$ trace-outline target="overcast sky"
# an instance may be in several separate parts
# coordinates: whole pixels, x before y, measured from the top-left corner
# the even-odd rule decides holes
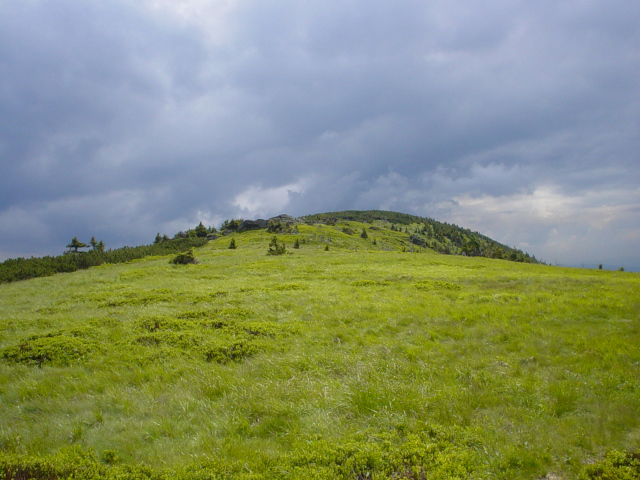
[[[199,223],[218,226],[226,218],[266,218],[282,213],[299,215],[347,209],[384,209],[426,216],[475,230],[555,264],[640,270],[640,1],[572,1],[316,0],[103,0],[95,3],[72,0],[0,0],[0,258],[62,253],[71,237],[103,239],[108,248],[151,243],[157,232],[172,235]]]

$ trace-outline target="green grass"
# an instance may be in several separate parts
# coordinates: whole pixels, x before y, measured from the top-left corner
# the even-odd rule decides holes
[[[228,250],[229,238],[221,238],[195,251],[198,265],[171,265],[169,255],[0,286],[0,452],[42,458],[72,444],[96,453],[96,463],[107,466],[183,472],[206,468],[224,478],[391,478],[470,478],[535,479],[550,474],[576,479],[588,464],[603,458],[607,451],[640,449],[640,276],[632,273],[571,269],[485,259],[438,255],[423,248],[419,253],[401,252],[408,245],[407,234],[353,222],[341,222],[334,227],[300,225],[298,235],[278,235],[291,255],[267,256],[270,234],[260,231],[235,235],[237,250]],[[359,236],[366,225],[369,239]],[[298,237],[301,249],[292,248]]]

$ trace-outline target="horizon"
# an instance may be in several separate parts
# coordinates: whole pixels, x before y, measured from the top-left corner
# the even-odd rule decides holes
[[[632,265],[628,267],[623,265],[617,266],[613,264],[598,263],[596,264],[577,264],[569,265],[558,263],[556,259],[552,262],[545,259],[538,258],[533,254],[524,250],[520,250],[524,253],[530,255],[546,266],[592,270],[620,271],[621,267],[625,272],[637,273],[640,269]],[[146,245],[154,243],[150,241],[139,244],[125,244],[117,246],[104,245],[107,250],[114,250],[125,247],[136,247],[142,245]],[[281,216],[290,216],[288,213],[281,213],[267,218],[239,218],[239,220],[246,221],[267,220]],[[194,225],[177,232],[173,232],[169,235],[165,232],[156,232],[160,235],[167,235],[169,238],[173,238],[181,233],[194,229],[197,225]],[[68,253],[68,245],[65,245],[66,250],[61,253],[57,253],[40,255],[22,256],[22,258],[35,258],[47,256],[56,256]],[[297,220],[310,216],[323,214],[323,215],[343,212],[341,211],[333,212],[319,212],[312,214],[303,215],[296,217],[292,216],[291,217]],[[222,223],[233,219],[229,218],[217,225],[203,225],[207,228],[214,228],[221,232]],[[396,213],[405,214],[402,212],[398,212],[386,210],[375,210],[381,212]],[[5,258],[0,258],[0,262],[7,260],[15,259],[20,257],[9,257]],[[83,248],[91,249],[88,240]],[[484,235],[482,232],[472,231],[472,233],[477,234]],[[464,229],[464,226],[453,224],[449,224]],[[449,222],[440,222],[436,219],[430,219],[444,224]],[[429,217],[420,217],[418,218],[429,219]],[[348,210],[350,211],[361,212],[357,210]],[[496,239],[490,238],[490,240],[498,241]],[[85,243],[81,238],[80,242]],[[101,241],[101,239],[96,239],[96,241]],[[454,256],[460,254],[450,254]],[[510,248],[508,245],[501,244]],[[435,252],[441,254],[445,255],[440,252]]]

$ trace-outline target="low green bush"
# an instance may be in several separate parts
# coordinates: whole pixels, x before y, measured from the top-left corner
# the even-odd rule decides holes
[[[580,476],[580,480],[636,480],[640,479],[640,450],[633,452],[622,452],[614,450],[608,453],[602,461],[586,466]]]
[[[97,344],[93,341],[78,337],[63,335],[38,337],[25,340],[14,346],[7,348],[2,351],[1,358],[13,362],[40,366],[46,363],[57,365],[67,365],[77,360],[84,358],[98,349]]]
[[[170,261],[170,263],[177,265],[197,264],[197,261],[193,249],[179,254]]]

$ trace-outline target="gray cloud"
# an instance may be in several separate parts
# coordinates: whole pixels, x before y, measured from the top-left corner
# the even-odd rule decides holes
[[[101,236],[109,247],[150,241],[158,230],[171,233],[203,221],[217,222],[233,216],[267,216],[285,211],[296,215],[336,209],[388,208],[456,222],[548,259],[573,264],[608,262],[640,266],[640,257],[631,246],[640,231],[638,179],[640,142],[640,5],[555,2],[344,2],[340,3],[287,1],[169,2],[108,1],[97,4],[42,1],[0,4],[0,240],[0,257],[59,252],[71,236]],[[577,237],[585,248],[567,248]],[[596,217],[606,229],[592,224]]]

